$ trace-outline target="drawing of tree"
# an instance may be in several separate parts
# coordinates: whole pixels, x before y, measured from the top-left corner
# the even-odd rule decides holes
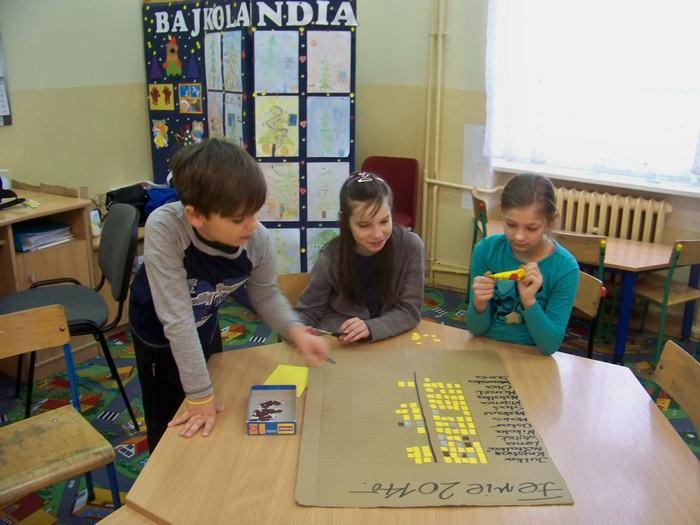
[[[284,146],[294,146],[293,141],[288,137],[289,131],[287,124],[287,114],[281,106],[275,105],[270,110],[270,118],[262,124],[269,129],[258,139],[258,143],[265,147],[264,150],[269,151],[271,156],[276,156],[279,150],[281,152]]]
[[[333,156],[333,132],[331,122],[329,117],[328,112],[324,112],[322,117],[320,126],[319,130],[321,143],[321,147],[323,156]]]
[[[327,60],[325,58],[321,61],[320,68],[320,72],[319,87],[323,90],[327,92],[331,91],[331,87],[330,66]]]

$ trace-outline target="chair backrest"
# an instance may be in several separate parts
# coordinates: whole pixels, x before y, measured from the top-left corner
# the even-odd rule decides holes
[[[607,237],[592,234],[578,233],[574,233],[562,231],[557,231],[553,233],[553,237],[573,255],[579,263],[583,264],[592,265],[597,267],[597,277],[602,280],[603,276],[605,254],[607,241]]]
[[[402,212],[410,216],[412,221],[411,227],[415,227],[417,212],[417,201],[419,170],[418,160],[411,158],[381,156],[370,156],[364,160],[361,170],[372,172],[383,178],[391,188],[394,195],[394,211]]]
[[[281,292],[287,299],[293,308],[297,303],[299,298],[308,285],[310,275],[307,273],[295,273],[293,274],[286,274],[278,275],[278,286]]]
[[[139,212],[134,206],[123,203],[113,203],[105,217],[102,229],[98,258],[100,268],[105,278],[110,285],[111,293],[114,300],[120,303],[126,299],[128,291],[134,258],[136,254],[139,216]]]
[[[584,272],[580,272],[578,289],[573,307],[591,317],[596,317],[601,299],[603,284],[600,280]]]
[[[700,264],[700,240],[678,240],[673,244],[676,246],[681,245],[678,256],[677,265],[684,266]]]
[[[656,384],[681,406],[688,415],[695,426],[696,431],[700,431],[700,363],[670,339],[664,347],[658,364],[654,372],[652,379]]]
[[[0,316],[0,359],[39,350],[65,345],[70,341],[70,334],[63,306],[59,305],[52,305],[43,307],[20,311]]]

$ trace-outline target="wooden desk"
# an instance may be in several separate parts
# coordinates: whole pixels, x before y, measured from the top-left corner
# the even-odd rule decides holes
[[[34,282],[41,280],[62,277],[71,277],[90,287],[94,285],[92,266],[92,239],[89,216],[93,203],[89,200],[29,190],[16,189],[17,196],[38,201],[40,205],[33,209],[20,204],[0,211],[0,293],[0,297],[26,289]],[[25,221],[39,218],[45,219],[69,225],[74,236],[74,240],[54,246],[34,251],[21,253],[15,252],[13,230],[16,225]],[[36,379],[42,378],[64,368],[61,349],[40,352],[36,367]],[[93,349],[92,337],[81,336],[81,344],[73,340],[74,351],[79,350],[87,344]],[[14,375],[14,360],[3,360],[0,369]]]
[[[40,205],[33,209],[20,204],[0,211],[0,264],[4,270],[0,275],[0,296],[27,289],[34,281],[65,276],[73,277],[88,285],[93,284],[91,258],[91,232],[88,212],[93,205],[89,200],[24,190],[16,190],[17,196],[38,201]],[[75,239],[59,245],[25,253],[16,253],[14,249],[13,229],[18,223],[40,218],[66,224],[70,226]]]
[[[247,436],[245,426],[246,404],[251,384],[263,382],[278,363],[301,364],[301,358],[284,343],[214,355],[209,364],[218,397],[226,406],[211,437],[186,440],[177,436],[177,429],[168,430],[127,496],[127,506],[161,523],[206,523],[375,524],[380,525],[401,524],[594,523],[700,523],[700,464],[628,369],[561,353],[546,358],[533,349],[478,338],[473,340],[467,331],[423,321],[416,331],[438,335],[440,344],[424,337],[420,348],[411,343],[409,333],[371,345],[376,348],[412,348],[492,349],[502,357],[509,375],[529,415],[575,499],[575,505],[526,507],[465,507],[364,509],[305,507],[295,504],[294,495],[300,436]],[[338,348],[331,352],[351,351]],[[303,396],[299,409],[303,414]]]

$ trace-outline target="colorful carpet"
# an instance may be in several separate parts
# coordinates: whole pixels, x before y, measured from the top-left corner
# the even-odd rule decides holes
[[[123,499],[149,457],[144,432],[135,432],[103,357],[97,357],[78,366],[80,381],[81,406],[83,414],[114,446],[117,456],[116,467]],[[90,524],[112,512],[111,501],[105,470],[99,469],[93,473],[97,499],[87,503],[84,477],[76,478],[39,491],[0,511],[0,524]],[[225,305],[220,312],[220,323],[225,350],[233,350],[276,342],[276,336],[249,311],[237,305]],[[465,305],[461,294],[436,289],[427,288],[422,313],[424,319],[460,328],[464,327]],[[139,415],[143,413],[133,353],[128,334],[124,333],[112,338],[109,345],[135,412]],[[70,397],[65,373],[37,382],[34,389],[32,412],[36,413],[68,403]],[[651,392],[653,385],[645,378],[656,340],[655,333],[641,336],[631,336],[625,363],[639,378],[644,387]],[[662,393],[657,402],[674,427],[692,450],[700,458],[697,436],[687,415]],[[14,399],[14,379],[0,375],[0,425],[23,419],[25,398]],[[587,323],[573,319],[563,351],[584,356],[587,333]],[[594,358],[610,362],[611,353],[610,345],[597,345]]]

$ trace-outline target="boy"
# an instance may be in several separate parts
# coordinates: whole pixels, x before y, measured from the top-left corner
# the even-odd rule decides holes
[[[326,356],[327,344],[323,339],[308,332],[299,321],[277,288],[275,254],[267,230],[257,222],[255,215],[265,201],[267,190],[264,177],[256,161],[237,145],[223,141],[212,139],[183,148],[172,159],[173,184],[182,201],[165,205],[154,211],[147,220],[144,249],[144,263],[139,269],[131,287],[129,318],[142,392],[149,446],[152,452],[168,426],[184,425],[179,435],[189,438],[202,429],[202,436],[208,436],[222,407],[216,402],[206,362],[211,354],[222,350],[217,311],[226,297],[245,284],[252,303],[265,322],[297,347],[311,365],[319,366]],[[184,398],[188,407],[179,417],[174,417]]]

